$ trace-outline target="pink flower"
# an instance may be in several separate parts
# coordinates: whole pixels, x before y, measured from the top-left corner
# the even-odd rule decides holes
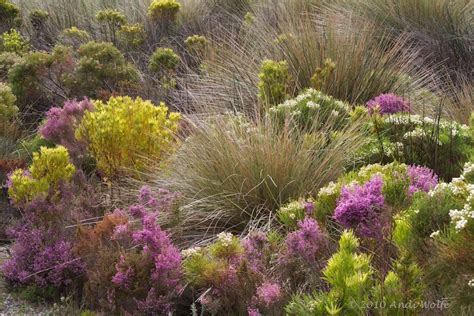
[[[281,288],[279,284],[275,283],[267,282],[262,283],[257,289],[257,297],[259,301],[260,302],[267,307],[269,307],[274,304],[278,302],[281,298]]]

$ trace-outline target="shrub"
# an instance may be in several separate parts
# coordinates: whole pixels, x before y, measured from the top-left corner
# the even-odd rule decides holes
[[[38,9],[31,12],[30,11],[29,18],[31,23],[36,32],[42,32],[45,26],[45,23],[49,17],[49,13],[48,12],[43,10]]]
[[[200,59],[205,56],[207,50],[209,45],[209,42],[205,36],[197,35],[193,35],[188,37],[187,37],[185,41],[184,42],[188,51],[195,57]]]
[[[292,231],[298,227],[298,222],[303,220],[306,215],[312,215],[314,207],[312,200],[304,201],[298,200],[300,201],[293,201],[281,207],[277,210],[277,215],[280,222],[286,226],[284,227]]]
[[[15,104],[16,98],[9,86],[3,83],[0,83],[0,121],[3,124],[9,121],[14,118],[18,111],[18,109]]]
[[[168,113],[168,109],[163,102],[157,107],[149,101],[145,101],[140,98],[133,99],[129,97],[113,97],[106,103],[99,101],[94,102],[95,107],[94,111],[86,112],[76,132],[76,137],[81,141],[85,141],[89,151],[96,160],[98,169],[107,177],[118,177],[124,173],[128,174],[142,171],[150,159],[160,160],[175,147],[175,136],[177,129],[180,115],[174,112]]]
[[[117,91],[121,88],[139,81],[137,69],[126,61],[122,53],[111,43],[99,43],[93,41],[80,46],[78,52],[79,60],[72,74],[66,74],[65,81],[65,85],[71,90],[70,94],[74,96],[81,97],[87,96],[92,97],[98,96],[101,92],[106,91],[112,93]]]
[[[269,110],[270,117],[274,117],[281,125],[294,123],[303,130],[310,130],[314,129],[315,122],[318,122],[318,129],[324,130],[329,129],[340,129],[349,123],[349,106],[341,101],[335,99],[319,91],[313,89],[309,89],[298,95],[295,99],[287,100],[283,103],[272,107]]]
[[[282,280],[287,280],[292,290],[299,289],[314,288],[321,285],[321,270],[325,261],[329,256],[328,239],[326,234],[315,220],[307,215],[305,218],[297,222],[297,227],[295,231],[288,233],[284,241],[282,249],[279,254],[277,260],[277,272]]]
[[[291,79],[288,68],[288,65],[286,61],[277,62],[272,60],[264,60],[262,63],[259,75],[259,84],[258,82],[259,98],[266,107],[282,103],[287,97],[290,92],[290,83]]]
[[[8,0],[1,0],[0,3],[0,17],[2,21],[1,24],[3,30],[8,29],[10,29],[13,25],[14,20],[18,17],[20,12],[19,8]]]
[[[375,176],[362,186],[355,185],[348,187],[343,187],[333,216],[336,222],[347,228],[354,228],[359,236],[374,237],[380,236],[382,229],[383,223],[380,223],[381,216],[380,215],[383,209],[385,201],[382,192],[383,181],[380,177]]]
[[[291,315],[313,314],[335,314],[339,313],[346,314],[364,314],[368,305],[370,292],[373,285],[372,275],[374,271],[370,264],[370,257],[365,254],[361,254],[355,253],[360,243],[351,231],[345,231],[342,235],[339,241],[339,250],[329,260],[323,272],[324,277],[330,287],[330,292],[316,292],[312,295],[307,295],[295,296],[286,308],[286,312]]]
[[[157,48],[153,54],[150,58],[149,65],[149,70],[157,73],[164,74],[175,71],[181,62],[180,57],[170,48]]]
[[[25,118],[30,122],[35,123],[41,119],[43,112],[50,108],[53,103],[63,101],[67,94],[63,84],[63,75],[71,71],[73,67],[72,53],[72,49],[62,46],[56,46],[50,54],[43,52],[31,52],[24,55],[23,58],[12,67],[9,73],[9,82],[13,92],[18,99],[18,103],[20,110]],[[33,104],[31,100],[35,101]]]
[[[54,191],[58,189],[58,185],[62,182],[69,181],[75,172],[75,167],[69,161],[69,155],[66,149],[61,146],[54,148],[50,148],[42,147],[40,153],[34,153],[32,163],[27,170],[18,169],[9,177],[9,196],[14,202],[20,205],[24,203],[29,202],[36,198],[46,196],[50,189]]]
[[[474,222],[472,216],[472,210],[474,206],[473,177],[473,163],[467,163],[465,167],[461,178],[454,179],[450,184],[440,184],[432,194],[435,203],[439,200],[439,195],[448,197],[445,202],[439,227],[433,227],[434,231],[431,235],[433,243],[433,253],[425,263],[427,271],[426,281],[432,289],[436,290],[438,295],[443,296],[450,295],[450,313],[468,313],[474,310],[472,298],[472,287],[474,276],[474,271],[471,263],[474,258],[469,246],[474,240]],[[450,219],[446,225],[446,209],[452,207],[448,212]],[[452,196],[456,197],[454,202]]]
[[[238,238],[230,233],[221,232],[217,237],[216,241],[206,247],[198,247],[182,250],[184,276],[191,286],[200,296],[199,301],[203,307],[201,311],[230,313],[261,312],[276,312],[283,297],[281,286],[275,282],[267,282],[265,273],[268,268],[265,264],[266,258],[271,251],[270,244],[265,234],[261,233],[252,234],[245,240],[241,242]]]
[[[73,255],[71,243],[57,236],[57,231],[40,229],[24,226],[15,230],[13,236],[16,240],[12,250],[12,254],[13,258],[4,263],[1,268],[3,274],[11,284],[20,285],[34,284],[41,288],[45,289],[49,286],[53,288],[57,291],[62,291],[73,286],[75,281],[80,278],[84,268],[81,260]]]
[[[181,5],[178,1],[174,0],[153,0],[150,5],[148,9],[148,15],[154,19],[163,21],[174,22],[176,19],[177,14],[181,7]]]
[[[81,229],[79,236],[79,242],[75,251],[85,257],[88,279],[86,285],[86,302],[94,306],[101,307],[104,311],[120,313],[128,312],[155,313],[172,312],[174,309],[173,302],[181,288],[181,257],[177,248],[173,246],[166,232],[161,229],[156,222],[158,212],[166,212],[171,196],[156,197],[146,188],[141,189],[139,203],[128,208],[128,212],[134,217],[134,221],[130,220],[124,211],[116,210],[113,214],[109,214],[92,229]]]
[[[133,24],[125,24],[121,26],[118,32],[119,37],[122,45],[131,50],[136,49],[144,44],[145,40],[145,30],[143,25],[139,23]]]
[[[72,26],[72,27],[64,29],[59,36],[59,40],[62,44],[69,45],[76,47],[77,47],[89,41],[90,37],[89,33],[87,31],[80,29],[75,26]]]
[[[22,59],[15,53],[7,52],[2,52],[4,53],[0,53],[0,80],[1,78],[4,82],[8,77],[8,73],[9,71],[13,66],[14,65]]]
[[[341,177],[337,183],[331,183],[319,191],[314,213],[317,218],[327,221],[327,217],[329,216],[344,227],[354,229],[358,236],[380,238],[384,234],[389,234],[387,230],[391,225],[393,215],[405,209],[410,205],[415,192],[427,192],[433,189],[437,183],[437,177],[430,169],[396,163],[392,163],[384,166],[377,164],[365,166],[357,172],[351,172]]]
[[[28,52],[30,47],[28,41],[24,39],[22,35],[15,29],[11,29],[10,31],[3,33],[0,38],[2,42],[1,47],[2,51],[7,52],[12,52],[17,54],[22,55]]]
[[[370,123],[372,137],[370,142],[361,152],[361,159],[365,162],[389,162],[395,160],[411,164],[423,165],[432,169],[443,179],[448,180],[459,175],[463,165],[469,157],[472,145],[472,139],[467,126],[446,119],[425,117],[419,115],[406,113],[398,113],[384,116],[372,115]]]
[[[329,77],[332,73],[334,70],[336,65],[335,64],[332,60],[328,58],[323,62],[322,67],[317,67],[313,75],[310,80],[311,84],[312,87],[317,90],[321,90],[324,84],[328,81]]]
[[[51,108],[46,114],[46,119],[42,126],[39,129],[39,133],[47,140],[53,143],[64,146],[68,151],[74,160],[80,160],[85,153],[85,145],[77,140],[75,136],[75,130],[81,121],[87,110],[88,111],[94,111],[94,104],[86,98],[82,101],[66,101],[62,108],[56,107]]]
[[[111,41],[115,45],[117,45],[117,32],[121,26],[125,25],[127,22],[125,15],[119,11],[114,9],[106,9],[100,11],[96,13],[96,18],[102,27],[103,32],[105,36],[105,41]]]

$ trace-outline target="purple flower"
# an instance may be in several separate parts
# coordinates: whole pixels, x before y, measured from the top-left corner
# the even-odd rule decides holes
[[[409,102],[402,97],[396,95],[392,93],[382,94],[367,102],[367,106],[371,115],[375,109],[375,108],[379,108],[380,114],[392,114],[400,112],[410,112],[411,107]]]
[[[411,195],[418,191],[428,192],[436,187],[438,183],[438,176],[430,169],[426,167],[418,166],[414,165],[408,167],[408,174],[410,178],[409,194]]]
[[[112,277],[112,282],[120,288],[127,289],[129,288],[131,278],[133,277],[134,272],[132,268],[125,265],[125,257],[122,255],[120,258],[119,262],[115,265],[117,273]]]
[[[13,283],[28,284],[35,284],[41,287],[44,287],[49,285],[61,289],[71,285],[74,279],[81,275],[84,271],[84,266],[81,260],[73,255],[71,243],[58,236],[58,232],[50,230],[33,228],[28,225],[24,225],[12,230],[13,236],[17,239],[12,248],[12,258],[8,260],[2,265],[1,269],[6,279]]]
[[[286,240],[286,244],[287,248],[285,256],[283,260],[291,260],[295,258],[301,258],[308,263],[313,263],[316,259],[316,257],[324,241],[324,237],[320,230],[318,223],[313,218],[306,218],[302,221],[298,222],[298,230],[295,231],[288,234]]]
[[[363,185],[344,186],[341,191],[333,217],[336,222],[347,228],[353,228],[360,236],[371,237],[375,237],[379,236],[381,232],[380,213],[384,206],[384,197],[382,193],[383,182],[381,177],[375,175],[372,179]]]
[[[248,260],[250,268],[255,272],[263,272],[264,268],[264,261],[265,251],[267,251],[269,247],[268,240],[266,234],[260,231],[256,231],[251,233],[246,239],[242,241],[242,245],[244,249],[245,253],[245,258]]]
[[[273,305],[278,302],[281,298],[281,288],[279,284],[275,283],[267,282],[265,282],[258,287],[256,292],[258,300],[261,304],[267,307],[269,307]]]
[[[305,214],[308,216],[311,216],[313,214],[314,210],[314,203],[311,201],[305,201],[303,205],[304,205]]]
[[[94,107],[93,103],[86,98],[82,101],[66,101],[63,107],[52,107],[46,114],[46,122],[40,127],[39,132],[46,140],[62,145],[67,148],[72,157],[76,157],[84,153],[85,149],[85,145],[79,142],[75,137],[75,131],[76,125],[80,122],[86,111],[93,111]]]

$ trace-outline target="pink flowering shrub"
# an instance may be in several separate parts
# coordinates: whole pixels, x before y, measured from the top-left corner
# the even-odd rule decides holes
[[[75,136],[75,130],[86,111],[92,111],[94,107],[93,103],[89,99],[85,98],[83,101],[70,100],[65,102],[62,108],[60,107],[52,107],[46,114],[46,120],[43,125],[39,128],[39,132],[46,140],[63,146],[68,149],[71,156],[76,159],[85,153],[86,148],[84,144],[77,140]]]
[[[139,312],[145,314],[165,314],[174,310],[174,300],[182,289],[181,276],[181,255],[179,251],[172,243],[168,235],[157,223],[157,218],[162,212],[170,209],[178,195],[161,189],[156,195],[147,186],[140,191],[138,204],[130,206],[127,212],[120,210],[108,215],[92,229],[84,230],[80,233],[80,238],[76,251],[82,256],[86,257],[87,281],[85,287],[87,305],[113,313],[130,313]],[[132,215],[131,220],[127,214]]]
[[[410,112],[410,103],[402,97],[396,95],[392,93],[382,94],[367,102],[367,107],[372,114],[374,110],[378,109],[379,113],[383,115],[384,114],[392,114],[402,112]]]

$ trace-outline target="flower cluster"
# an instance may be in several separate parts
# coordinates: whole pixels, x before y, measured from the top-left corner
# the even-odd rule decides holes
[[[382,226],[379,216],[383,209],[384,205],[384,197],[382,193],[382,189],[383,183],[382,178],[375,175],[372,179],[363,185],[355,185],[343,187],[333,217],[338,223],[347,228],[353,228],[360,236],[371,237],[376,237],[380,235]]]
[[[377,109],[380,114],[392,114],[402,112],[410,112],[410,103],[402,97],[396,95],[392,93],[382,94],[367,102],[367,106],[371,114]]]
[[[419,166],[408,166],[407,173],[410,178],[410,182],[409,193],[411,194],[418,191],[428,192],[435,188],[438,183],[438,178],[436,174],[430,169],[425,167]]]
[[[281,297],[281,288],[279,284],[275,283],[267,282],[265,282],[257,288],[257,296],[260,302],[261,300],[265,306],[269,306],[275,304]]]
[[[84,153],[85,148],[84,144],[79,142],[76,138],[74,133],[77,126],[80,122],[86,111],[93,111],[94,107],[93,103],[87,99],[80,101],[66,101],[63,107],[52,107],[46,114],[46,121],[39,129],[39,133],[47,140],[65,147],[74,158]]]
[[[268,114],[282,122],[289,119],[295,120],[301,128],[312,129],[316,122],[321,127],[329,123],[332,125],[338,126],[342,123],[347,122],[349,118],[349,106],[345,103],[325,94],[320,91],[310,88],[301,93],[294,99],[288,100],[276,106],[271,107]]]
[[[80,258],[75,257],[72,251],[72,244],[59,236],[57,231],[33,228],[28,225],[24,225],[11,231],[12,236],[16,241],[12,248],[12,258],[6,261],[1,268],[4,275],[9,282],[20,284],[29,284],[33,283],[41,287],[52,286],[59,289],[63,289],[72,285],[74,279],[80,276],[84,272],[84,267]]]
[[[286,251],[281,259],[285,263],[291,262],[295,260],[302,259],[304,263],[311,264],[315,262],[321,249],[324,245],[325,239],[316,220],[308,217],[298,223],[298,229],[295,231],[288,234],[285,242],[286,246]]]
[[[306,215],[312,215],[314,209],[314,205],[313,201],[309,200],[305,201],[301,200],[299,201],[293,201],[283,206],[278,209],[277,214],[278,218],[287,228],[291,229],[295,229],[299,221],[303,220]]]

